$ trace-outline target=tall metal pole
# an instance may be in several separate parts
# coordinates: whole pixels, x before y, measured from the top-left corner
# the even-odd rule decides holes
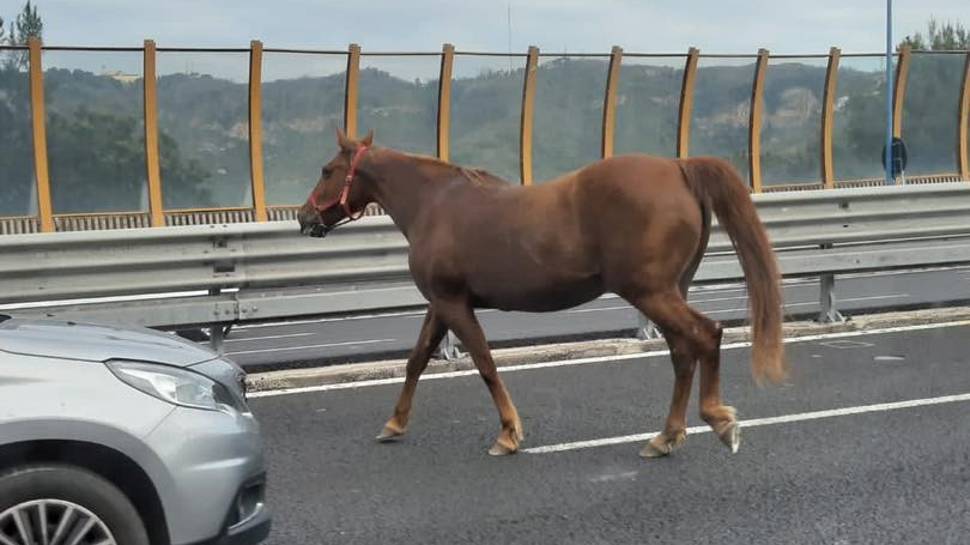
[[[886,35],[886,108],[887,115],[886,120],[886,129],[885,152],[884,158],[885,166],[885,180],[887,185],[893,184],[892,146],[893,132],[893,69],[892,46],[892,0],[887,0]]]

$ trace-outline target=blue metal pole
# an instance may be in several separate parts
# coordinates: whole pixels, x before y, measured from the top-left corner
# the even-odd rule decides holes
[[[884,159],[885,163],[885,176],[886,184],[890,185],[894,183],[893,177],[892,152],[893,128],[893,95],[894,87],[893,83],[892,28],[892,0],[887,0],[886,37],[886,85],[887,89],[886,96],[886,130],[885,153]]]

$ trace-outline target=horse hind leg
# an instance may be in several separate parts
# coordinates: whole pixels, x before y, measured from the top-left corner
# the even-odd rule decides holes
[[[718,392],[719,354],[722,327],[688,306],[678,290],[672,290],[644,297],[632,303],[659,326],[667,338],[675,371],[675,383],[670,412],[664,430],[650,441],[640,454],[646,457],[656,457],[668,454],[683,443],[686,435],[686,412],[692,379],[696,365],[701,363],[701,416],[714,430],[725,444],[736,452],[740,440],[734,409],[721,404]]]
[[[663,431],[649,441],[639,453],[643,458],[655,458],[665,456],[669,454],[684,443],[686,439],[686,413],[694,373],[696,368],[697,360],[691,346],[686,337],[671,330],[667,330],[663,333],[669,347],[675,375],[675,382],[668,416]]]

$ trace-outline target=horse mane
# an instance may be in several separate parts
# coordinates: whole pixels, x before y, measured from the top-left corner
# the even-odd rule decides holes
[[[507,186],[511,183],[482,168],[469,168],[447,162],[431,156],[421,154],[400,152],[402,155],[416,161],[426,164],[449,170],[461,176],[470,182],[477,185],[500,185]]]

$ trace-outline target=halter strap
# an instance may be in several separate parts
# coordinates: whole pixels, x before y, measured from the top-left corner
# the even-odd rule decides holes
[[[336,206],[340,206],[344,211],[346,218],[326,229],[329,230],[349,222],[359,219],[365,213],[363,208],[355,214],[351,209],[348,200],[351,187],[356,175],[356,171],[364,154],[369,148],[364,145],[360,145],[357,149],[351,161],[350,167],[345,178],[343,187],[340,194],[321,205],[316,204],[316,198],[320,189],[314,191],[309,200],[309,204],[321,215]]]

